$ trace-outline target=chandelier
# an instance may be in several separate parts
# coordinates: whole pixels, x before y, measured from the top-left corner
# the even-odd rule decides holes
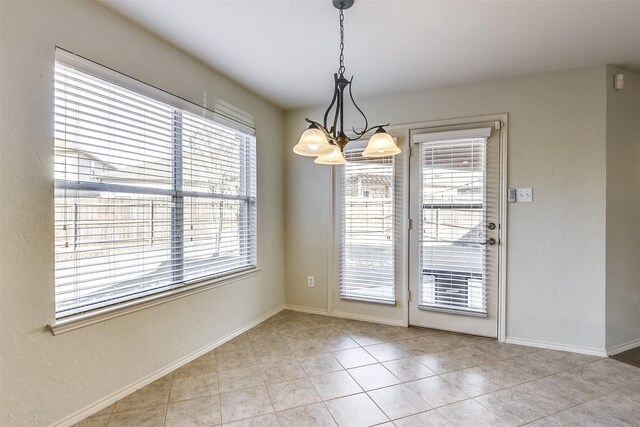
[[[383,128],[389,124],[368,127],[368,121],[364,113],[358,106],[353,98],[351,86],[353,78],[349,79],[345,78],[344,53],[344,10],[350,8],[355,0],[332,0],[333,6],[339,10],[340,36],[340,51],[338,72],[334,74],[334,89],[332,99],[324,115],[322,123],[305,118],[310,125],[302,134],[298,143],[294,146],[293,151],[298,155],[316,157],[314,162],[318,164],[338,165],[347,163],[342,153],[345,147],[351,141],[359,140],[375,128],[376,130],[369,140],[366,148],[362,153],[362,157],[384,157],[399,154],[400,150],[396,145],[393,139]],[[355,108],[363,117],[365,122],[363,131],[358,131],[353,127],[351,128],[353,137],[347,136],[344,131],[344,107],[345,93],[347,89],[349,97]],[[333,109],[333,115],[330,123],[328,120]]]

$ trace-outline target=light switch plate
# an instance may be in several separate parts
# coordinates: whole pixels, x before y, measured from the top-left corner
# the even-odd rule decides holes
[[[516,201],[516,189],[514,188],[508,188],[507,197],[507,202],[510,203],[515,203]]]
[[[525,202],[532,202],[533,198],[533,192],[532,188],[517,188],[516,195],[516,200],[518,203]]]

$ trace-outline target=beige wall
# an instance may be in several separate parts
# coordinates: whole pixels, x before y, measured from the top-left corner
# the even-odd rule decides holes
[[[606,157],[607,168],[606,179],[606,283],[606,347],[611,350],[627,345],[640,345],[640,237],[640,75],[608,65],[606,79],[607,96],[606,127],[607,140]],[[613,91],[613,77],[614,73],[624,73],[624,88],[620,91]]]
[[[0,197],[1,405],[0,425],[49,425],[154,373],[282,305],[284,301],[283,216],[284,163],[282,159],[283,113],[258,97],[115,14],[92,2],[19,2],[1,1],[1,62]],[[255,115],[258,143],[258,190],[259,262],[263,271],[257,276],[58,336],[52,336],[44,327],[54,319],[53,223],[53,79],[54,49],[57,45],[197,103],[202,103],[205,93],[210,105],[217,96]]]
[[[509,113],[508,158],[508,187],[534,187],[534,203],[508,205],[507,332],[509,338],[590,351],[603,351],[605,343],[605,101],[605,66],[547,73],[366,100],[359,100],[371,123],[384,122],[399,124],[500,113]],[[304,117],[319,118],[324,111],[318,108],[287,113],[286,268],[286,303],[323,310],[327,309],[327,273],[329,224],[330,168],[313,164],[313,159],[294,155],[291,150],[304,128]],[[306,275],[316,275],[316,288],[306,288]]]

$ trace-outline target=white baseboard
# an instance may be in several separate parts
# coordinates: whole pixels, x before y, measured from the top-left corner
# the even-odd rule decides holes
[[[216,341],[188,355],[150,375],[82,409],[56,423],[51,425],[55,427],[65,427],[70,426],[107,407],[137,390],[168,374],[178,368],[190,362],[250,329],[278,313],[282,311],[285,307],[282,305],[252,321],[240,328],[228,334]]]
[[[328,315],[328,314],[327,310],[321,309],[311,308],[302,306],[285,304],[284,309],[293,311],[313,314],[324,315]]]
[[[404,321],[400,320],[394,320],[383,318],[371,316],[354,314],[350,313],[334,311],[328,314],[331,316],[348,319],[380,324],[391,326],[396,326],[407,327],[407,325]]]
[[[371,316],[353,314],[344,312],[333,311],[331,313],[326,310],[287,304],[283,307],[287,310],[315,314],[348,319],[352,320],[356,320],[392,326],[398,326],[407,327],[406,323],[402,321],[396,321],[388,319]]]
[[[609,356],[618,354],[631,349],[638,347],[640,347],[640,339],[636,339],[636,340],[629,341],[625,343],[614,346],[607,348],[607,353]]]
[[[607,352],[603,349],[579,347],[555,343],[511,337],[507,337],[505,342],[509,344],[514,344],[547,349],[571,352],[602,357],[607,357]]]

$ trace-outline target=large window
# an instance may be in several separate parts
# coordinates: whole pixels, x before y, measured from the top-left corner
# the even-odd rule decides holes
[[[340,226],[340,240],[339,263],[340,267],[339,286],[340,298],[391,304],[395,303],[396,266],[398,213],[396,178],[398,174],[394,157],[374,158],[362,158],[362,148],[356,149],[352,148],[345,150],[345,157],[348,162],[339,173],[340,214],[338,219]]]
[[[152,88],[92,64],[83,67],[81,61],[69,59],[72,55],[64,54],[55,64],[55,290],[57,318],[116,304],[256,266],[256,145],[252,124],[190,105],[182,100]]]

